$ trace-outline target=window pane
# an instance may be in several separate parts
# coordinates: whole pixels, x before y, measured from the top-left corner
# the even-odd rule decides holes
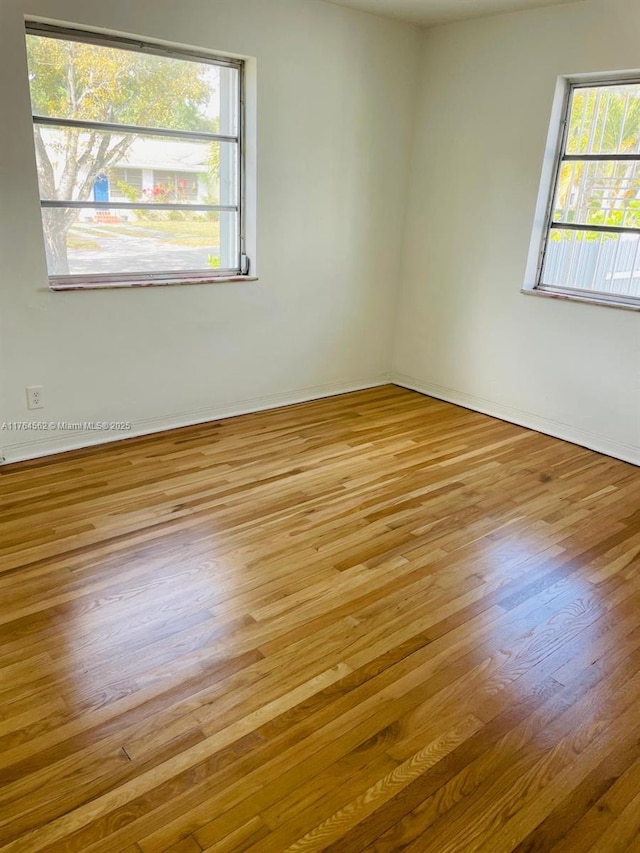
[[[239,264],[238,213],[229,212],[211,212],[157,211],[146,209],[123,210],[43,208],[42,213],[49,275],[81,275],[207,271],[219,269],[237,269]]]
[[[37,35],[27,35],[27,47],[33,115],[192,131],[204,131],[236,136],[238,132],[238,97],[239,69],[196,61],[158,56],[152,54]]]
[[[240,253],[239,212],[196,210],[200,206],[240,207],[240,141],[221,141],[185,138],[182,133],[204,133],[236,137],[239,132],[240,69],[204,60],[158,56],[149,51],[86,43],[74,39],[28,34],[27,47],[33,115],[52,119],[52,123],[33,122],[41,200],[64,204],[61,208],[43,207],[42,215],[49,274],[56,276],[166,275],[214,270],[238,270]],[[122,129],[92,129],[91,122],[121,125]],[[163,210],[162,205],[191,205],[193,211]],[[131,126],[155,128],[161,133],[131,132]],[[81,123],[78,128],[57,124],[65,119]],[[91,206],[78,210],[68,202],[82,202]]]
[[[123,167],[111,167],[106,174],[110,199],[124,201],[129,201],[130,191],[139,196],[142,196],[143,181],[142,170]],[[103,174],[102,179],[106,177]]]
[[[562,229],[552,229],[548,240],[542,277],[543,285],[625,296],[640,296],[640,234],[612,234]]]
[[[568,154],[598,154],[621,153],[627,154],[640,152],[640,83],[584,88],[576,88],[573,93],[566,150]]]
[[[627,161],[571,161],[562,163],[555,202],[554,221],[580,224],[640,228],[640,163]]]
[[[41,199],[68,201],[114,201],[154,203],[191,203],[238,205],[238,144],[229,142],[182,140],[175,138],[36,125],[34,129]]]

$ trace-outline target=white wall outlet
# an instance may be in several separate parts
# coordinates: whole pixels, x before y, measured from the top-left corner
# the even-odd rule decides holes
[[[43,386],[31,386],[26,388],[27,400],[27,405],[29,410],[40,409],[44,408]]]

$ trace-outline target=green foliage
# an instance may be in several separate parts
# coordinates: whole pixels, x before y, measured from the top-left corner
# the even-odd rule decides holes
[[[636,163],[604,159],[599,161],[565,161],[560,170],[556,194],[555,221],[585,225],[640,228],[640,174],[636,173]],[[640,87],[637,83],[620,85],[580,88],[574,90],[567,136],[566,152],[571,155],[599,154],[612,155],[638,152],[640,145]],[[577,242],[618,240],[617,234],[555,230],[550,238],[555,241],[570,240]]]
[[[136,219],[142,221],[152,221],[150,222],[160,221],[162,218],[163,211],[154,211],[150,209],[146,208],[140,208],[134,210],[134,214]]]
[[[33,110],[35,114],[84,120],[191,130],[214,130],[214,121],[205,114],[210,98],[210,84],[203,76],[203,64],[41,36],[27,35],[27,49]]]
[[[600,240],[605,241],[615,241],[619,239],[619,234],[610,234],[598,232],[593,232],[573,230],[563,230],[553,229],[550,233],[550,240],[556,243],[563,242],[596,242]]]
[[[135,202],[140,200],[140,191],[134,186],[118,179],[115,184],[120,193],[130,202]]]
[[[212,142],[209,146],[209,152],[207,160],[208,171],[207,176],[208,193],[207,196],[207,203],[212,204],[220,204],[219,189],[220,163],[220,151],[221,153],[220,143],[216,142]]]
[[[640,100],[637,83],[618,86],[576,89],[574,93],[567,140],[567,153],[572,154],[610,152],[626,153],[637,150],[640,137]]]
[[[209,254],[208,256],[207,263],[208,266],[215,269],[220,268],[221,262],[220,258],[221,257]]]

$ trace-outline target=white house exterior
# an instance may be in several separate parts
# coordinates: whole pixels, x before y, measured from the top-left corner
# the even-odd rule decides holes
[[[208,178],[210,167],[211,146],[201,142],[180,142],[164,139],[142,138],[134,141],[126,156],[110,169],[107,175],[107,200],[120,201],[133,201],[135,193],[141,201],[154,201],[154,193],[164,194],[171,200],[195,203],[206,203],[211,199]]]
[[[211,144],[197,141],[181,141],[158,137],[138,137],[133,140],[125,155],[94,180],[91,194],[85,201],[108,202],[142,202],[165,201],[197,204],[211,203],[218,177],[213,177]],[[67,138],[64,130],[53,128],[42,128],[41,132],[46,146],[48,156],[53,168],[56,185],[60,182],[67,159]],[[79,218],[85,222],[96,219],[96,210],[86,209],[81,211]],[[133,219],[136,211],[119,209],[116,216],[120,219]],[[124,137],[116,137],[110,144],[111,148]]]

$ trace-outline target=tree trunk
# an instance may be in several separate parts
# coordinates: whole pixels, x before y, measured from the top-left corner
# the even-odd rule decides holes
[[[67,239],[68,232],[71,225],[65,210],[53,208],[46,208],[42,211],[48,270],[49,275],[68,275],[70,271],[68,258]]]

